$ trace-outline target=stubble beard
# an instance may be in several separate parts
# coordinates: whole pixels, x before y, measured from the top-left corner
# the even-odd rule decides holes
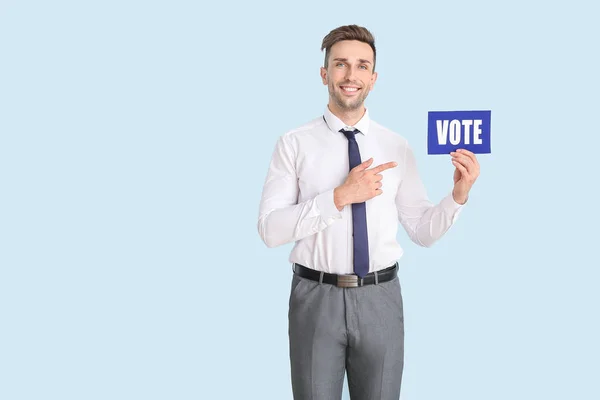
[[[361,92],[357,98],[353,100],[348,99],[344,98],[342,94],[337,92],[335,83],[330,82],[328,86],[329,90],[329,94],[334,101],[337,106],[342,110],[348,112],[357,110],[362,107],[364,102],[367,97],[368,93],[363,86],[360,88]]]

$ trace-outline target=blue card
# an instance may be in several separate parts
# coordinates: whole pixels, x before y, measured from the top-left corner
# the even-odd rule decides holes
[[[474,153],[479,154],[491,153],[491,111],[430,111],[428,114],[428,154],[447,154],[460,148],[466,149]]]

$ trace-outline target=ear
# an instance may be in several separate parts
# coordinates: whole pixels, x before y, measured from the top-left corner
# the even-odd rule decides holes
[[[320,70],[320,75],[322,79],[323,84],[326,85],[328,84],[327,77],[327,70],[323,67],[321,67]]]
[[[376,72],[374,72],[371,79],[370,90],[373,90],[373,88],[377,79],[378,75],[378,73]]]

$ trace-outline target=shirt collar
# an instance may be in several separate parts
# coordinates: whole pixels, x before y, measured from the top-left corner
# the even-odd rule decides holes
[[[370,122],[369,111],[367,108],[362,118],[353,126],[348,126],[330,111],[327,105],[324,112],[324,119],[331,131],[336,133],[343,129],[355,129],[359,130],[362,134],[367,135],[368,133]]]

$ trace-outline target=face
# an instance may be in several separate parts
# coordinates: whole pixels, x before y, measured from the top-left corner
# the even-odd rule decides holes
[[[374,56],[372,48],[366,43],[352,40],[354,41],[342,41],[335,44],[330,49],[328,68],[321,68],[321,76],[324,84],[328,86],[330,101],[330,105],[337,107],[341,111],[347,112],[357,110],[361,108],[370,91],[372,90],[378,74],[373,72]]]

